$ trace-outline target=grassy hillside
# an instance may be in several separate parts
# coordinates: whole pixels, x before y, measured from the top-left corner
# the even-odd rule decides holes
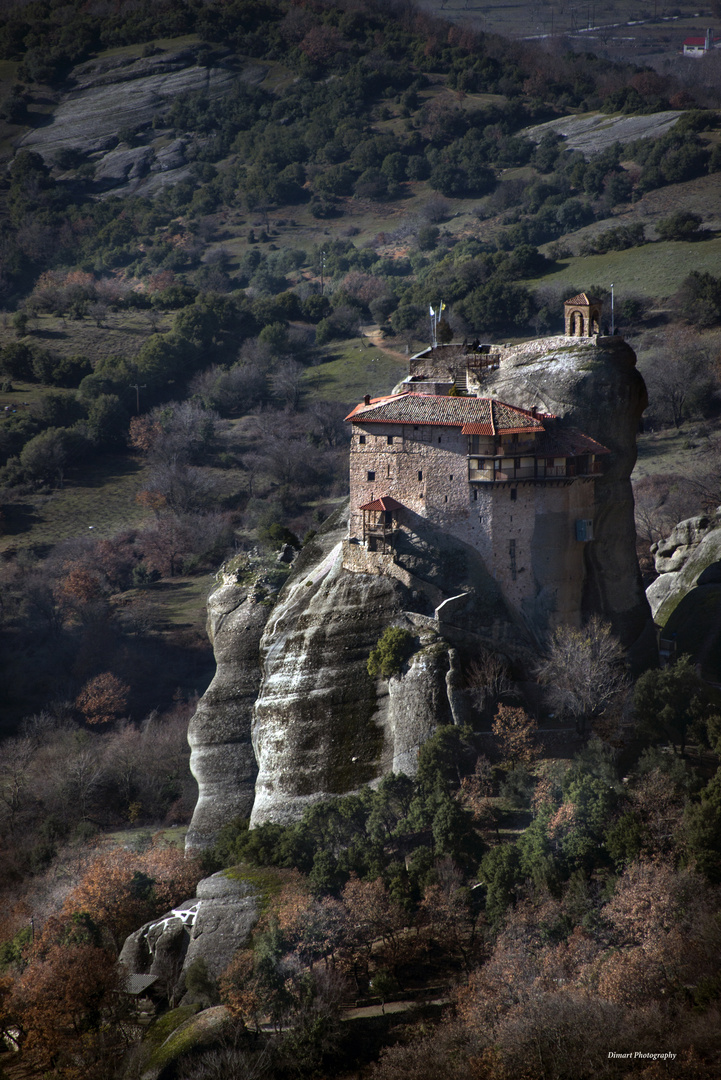
[[[528,279],[523,283],[533,290],[541,286],[554,288],[564,293],[572,293],[581,287],[588,288],[594,285],[609,289],[612,281],[619,292],[635,294],[662,303],[675,294],[691,271],[704,271],[716,276],[721,275],[721,238],[694,243],[658,242],[619,252],[610,252],[604,255],[591,255],[559,260],[559,268],[539,278]]]

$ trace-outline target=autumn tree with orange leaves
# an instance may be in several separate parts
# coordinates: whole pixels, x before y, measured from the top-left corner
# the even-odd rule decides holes
[[[30,963],[16,985],[10,1001],[11,1013],[15,1017],[23,1064],[33,1070],[33,1075],[42,1075],[51,1070],[53,1075],[64,1080],[83,1080],[97,1074],[96,1070],[101,1063],[115,1058],[127,1045],[122,1038],[122,1026],[119,1022],[118,971],[112,954],[92,944],[73,943],[68,945],[56,944]]]
[[[182,851],[158,841],[142,855],[119,847],[102,851],[91,861],[77,886],[68,894],[59,917],[62,922],[71,921],[74,913],[83,912],[101,929],[103,943],[118,952],[127,934],[145,922],[167,911],[175,904],[192,895],[201,873],[197,860],[186,858]],[[57,928],[49,926],[42,939],[57,932]]]
[[[534,739],[537,728],[537,722],[527,715],[523,709],[499,704],[493,723],[493,733],[497,740],[504,763],[509,765],[522,764],[531,764],[537,756],[537,750],[534,744]]]
[[[127,705],[130,688],[110,672],[104,672],[88,681],[81,690],[76,700],[76,705],[88,724],[97,724],[106,723],[118,719],[123,713]]]

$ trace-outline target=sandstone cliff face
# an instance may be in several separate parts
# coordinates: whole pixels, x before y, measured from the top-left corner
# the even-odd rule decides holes
[[[302,558],[270,618],[260,644],[263,679],[253,716],[253,744],[259,766],[251,824],[296,821],[308,804],[330,796],[348,793],[393,771],[415,772],[417,748],[433,733],[437,724],[452,720],[446,677],[451,664],[448,645],[438,636],[431,619],[414,619],[414,610],[426,604],[423,596],[392,577],[350,573],[342,567],[342,542],[347,529],[347,510],[338,514]],[[384,630],[390,624],[408,627],[416,636],[417,649],[402,676],[388,680],[372,680],[367,671],[367,656]]]
[[[249,817],[252,808],[257,767],[251,741],[251,728],[253,708],[260,684],[259,642],[271,609],[257,586],[238,584],[236,574],[231,570],[221,574],[221,583],[208,600],[208,633],[213,646],[217,665],[216,675],[202,698],[189,726],[188,738],[191,748],[190,766],[199,788],[198,799],[187,839],[189,848],[203,847],[224,823],[238,817]]]
[[[624,645],[641,659],[652,645],[652,626],[635,553],[634,506],[630,478],[636,459],[636,432],[648,397],[632,348],[620,338],[607,337],[598,339],[547,339],[505,351],[499,369],[486,375],[479,392],[489,393],[513,405],[526,408],[536,407],[566,419],[570,425],[598,440],[612,452],[603,474],[596,482],[596,512],[594,516],[594,542],[586,547],[587,581],[584,609],[586,615],[597,613],[608,619]]]
[[[296,821],[311,802],[358,789],[392,771],[416,772],[418,749],[440,723],[465,722],[466,705],[456,645],[498,644],[510,620],[499,595],[491,588],[473,593],[474,583],[488,579],[478,555],[455,541],[431,550],[405,580],[378,574],[348,572],[341,563],[348,518],[346,507],[332,517],[298,559],[273,608],[253,602],[253,596],[228,573],[209,601],[210,625],[219,670],[190,724],[191,767],[200,784],[200,795],[187,840],[189,850],[209,845],[223,822],[251,813],[251,823]],[[367,656],[388,625],[404,626],[414,635],[414,651],[402,672],[390,679],[372,679],[367,672]],[[512,635],[517,655],[522,644],[530,656],[532,646],[519,626]],[[444,605],[440,619],[434,618],[434,605],[445,596],[458,596],[458,603]],[[248,741],[252,723],[252,756]]]

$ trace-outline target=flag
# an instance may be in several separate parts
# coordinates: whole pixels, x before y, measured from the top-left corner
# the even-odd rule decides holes
[[[430,314],[431,318],[435,316],[435,314],[434,310],[432,306],[429,306]]]
[[[446,304],[442,301],[441,300],[440,309],[441,314],[442,312],[446,307]]]

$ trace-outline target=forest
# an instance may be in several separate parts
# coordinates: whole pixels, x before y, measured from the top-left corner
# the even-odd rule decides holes
[[[656,576],[650,547],[691,514],[712,513],[721,501],[721,200],[721,93],[716,56],[650,68],[573,50],[564,39],[513,40],[445,21],[402,0],[169,0],[76,4],[28,0],[0,14],[0,687],[0,1077],[74,1080],[302,1077],[509,1080],[720,1076],[721,711],[718,657],[680,656],[675,666],[634,673],[603,622],[555,633],[532,672],[521,673],[495,652],[463,657],[464,689],[475,704],[472,728],[442,727],[420,750],[417,776],[389,775],[375,788],[311,807],[293,826],[228,822],[211,851],[186,859],[181,846],[198,791],[188,766],[187,724],[215,671],[203,607],[223,563],[239,560],[270,607],[291,572],[279,550],[300,551],[348,494],[348,430],[342,419],[366,392],[387,392],[407,373],[407,356],[428,344],[428,305],[446,304],[440,340],[516,341],[563,332],[563,298],[585,290],[614,303],[615,328],[633,344],[650,393],[635,487],[638,555],[646,584]],[[152,1021],[140,1023],[116,964],[127,934],[193,896],[198,880],[221,870],[255,881],[265,900],[252,937],[216,979],[198,962],[183,976],[169,966]],[[134,85],[178,71],[190,83],[108,131],[88,113],[84,132],[54,149],[49,136],[84,96],[126,70]],[[592,154],[572,147],[557,122],[589,116],[653,124],[652,134],[602,138]],[[405,670],[411,643],[387,633],[369,656],[369,675],[388,679]],[[160,1052],[176,1029],[222,1006],[224,1021],[216,1036]],[[538,729],[553,714],[573,732],[567,752],[547,754]]]

